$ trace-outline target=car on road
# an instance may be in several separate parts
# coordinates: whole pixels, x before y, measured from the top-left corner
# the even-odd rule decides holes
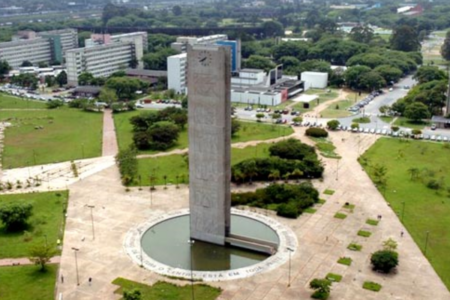
[[[142,104],[138,103],[134,106],[137,108],[144,108],[144,106]]]
[[[435,124],[432,124],[431,126],[431,130],[436,130],[436,128],[437,128]]]

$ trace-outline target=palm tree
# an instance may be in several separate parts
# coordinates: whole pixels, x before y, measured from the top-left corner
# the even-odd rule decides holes
[[[302,176],[303,176],[304,173],[300,170],[298,169],[294,169],[292,173],[291,174],[291,175],[294,179],[295,177],[296,179],[297,184],[299,182],[299,178]]]
[[[288,183],[289,178],[291,175],[291,173],[287,173],[283,175],[283,176],[285,183]]]
[[[280,178],[280,171],[278,170],[272,170],[270,174],[268,175],[268,179],[272,179],[273,181],[274,182]]]
[[[254,160],[250,160],[248,161],[244,161],[241,169],[243,174],[243,179],[246,178],[250,179],[249,180],[249,183],[251,186],[253,177],[258,175],[257,170],[256,162]]]

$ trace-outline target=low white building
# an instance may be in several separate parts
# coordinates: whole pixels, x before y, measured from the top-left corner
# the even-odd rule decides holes
[[[171,56],[167,58],[167,69],[168,89],[172,89],[179,93],[183,94],[187,93],[187,83],[186,79],[187,79],[186,73],[187,69],[187,53],[182,53],[180,54]]]
[[[316,72],[302,72],[301,75],[301,80],[304,81],[304,86],[305,90],[307,90],[311,88],[317,88],[322,89],[327,87],[328,83],[328,73]]]

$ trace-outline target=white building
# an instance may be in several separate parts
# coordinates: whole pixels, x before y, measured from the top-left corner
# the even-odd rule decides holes
[[[68,83],[71,85],[78,85],[78,77],[81,73],[86,72],[92,73],[94,77],[107,77],[119,70],[128,68],[130,61],[134,59],[141,60],[142,57],[138,57],[135,51],[136,47],[134,43],[117,42],[108,44],[91,47],[74,49],[66,52],[66,63],[68,79]]]
[[[187,50],[187,45],[196,45],[201,44],[203,45],[214,44],[219,41],[224,41],[228,40],[228,36],[224,34],[216,34],[218,35],[213,35],[201,37],[178,37],[176,41],[177,42],[171,43],[171,47],[179,52],[186,52]]]
[[[301,80],[305,82],[304,83],[305,90],[307,90],[311,88],[320,88],[318,89],[326,88],[328,83],[328,73],[314,72],[302,72],[301,75]]]
[[[178,93],[182,93],[183,94],[187,93],[187,78],[186,74],[187,68],[187,53],[182,53],[180,54],[171,56],[167,58],[167,66],[168,74],[167,72],[168,84],[168,88],[174,90]]]
[[[78,35],[76,29],[63,29],[65,30],[46,31],[37,33],[32,31],[20,31],[14,36],[11,42],[0,43],[0,60],[6,60],[12,68],[16,69],[19,68],[24,61],[29,61],[35,65],[42,62],[48,63],[55,61],[63,62],[64,54],[65,51],[78,47]]]

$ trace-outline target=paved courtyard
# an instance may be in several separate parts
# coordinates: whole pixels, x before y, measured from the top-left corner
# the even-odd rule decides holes
[[[308,299],[311,293],[308,286],[311,279],[325,276],[330,272],[343,275],[342,281],[333,285],[330,299],[450,299],[450,294],[409,235],[400,236],[401,231],[406,231],[355,159],[376,140],[377,136],[340,132],[331,134],[331,138],[337,148],[337,152],[343,156],[342,160],[323,159],[326,169],[323,181],[317,180],[313,183],[322,192],[327,188],[336,191],[332,196],[320,195],[327,200],[314,214],[304,214],[296,220],[280,218],[271,213],[273,218],[291,228],[296,234],[298,241],[298,249],[292,257],[292,283],[288,288],[288,263],[270,272],[263,273],[244,279],[210,283],[222,288],[223,292],[219,299]],[[108,163],[99,172],[70,185],[70,197],[60,270],[65,283],[58,283],[57,293],[63,295],[63,299],[117,299],[121,297],[112,293],[117,287],[110,283],[116,278],[121,277],[149,284],[161,280],[172,281],[178,284],[190,284],[185,281],[172,280],[141,268],[132,262],[123,249],[123,241],[129,229],[145,222],[148,218],[188,207],[188,190],[185,185],[178,189],[170,185],[166,191],[161,186],[150,196],[148,189],[140,191],[136,188],[128,193],[120,184],[119,175],[116,166],[107,167]],[[370,254],[381,248],[382,242],[391,237],[399,243],[400,265],[396,275],[384,275],[373,272],[370,267]],[[348,217],[344,220],[333,218],[336,211],[346,212],[342,207],[346,201],[356,205],[353,212],[346,211]],[[379,293],[362,289],[363,281],[375,281],[383,286]],[[379,225],[374,227],[365,224],[366,218],[376,218],[380,213],[383,217]],[[344,255],[353,259],[352,266],[337,265],[337,260]],[[364,246],[361,252],[350,251],[346,248],[352,241]],[[368,238],[356,236],[359,229],[371,230],[372,236]],[[303,134],[304,128],[296,128],[295,136],[308,143]],[[77,285],[75,251],[71,248],[78,248],[77,257],[80,286]],[[94,229],[91,222],[91,210],[85,205],[94,205],[93,211]],[[255,189],[255,185],[238,187],[242,190]],[[90,276],[93,280],[92,285],[87,284]]]

